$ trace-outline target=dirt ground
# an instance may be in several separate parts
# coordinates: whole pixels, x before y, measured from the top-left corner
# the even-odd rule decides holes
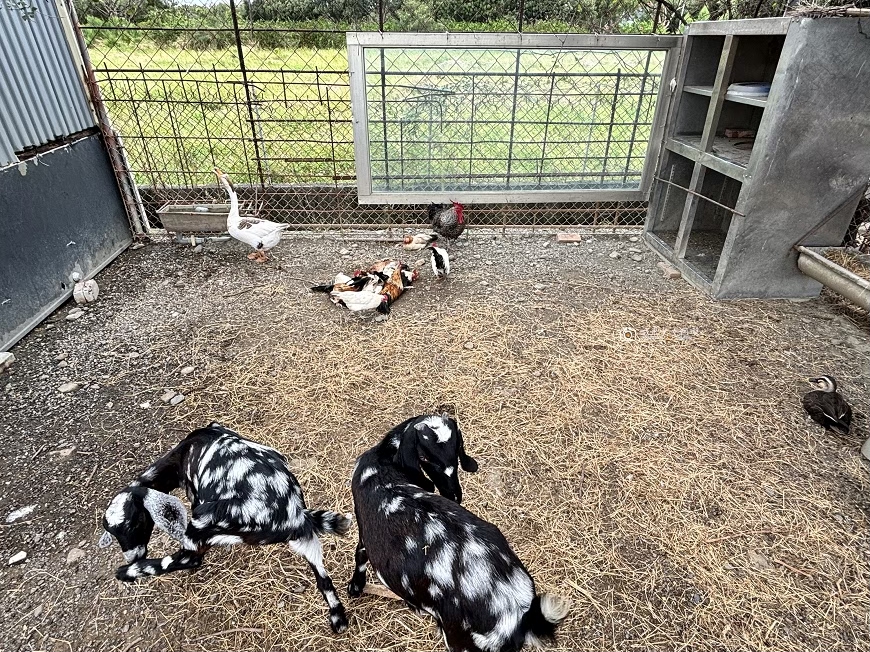
[[[310,507],[353,511],[348,482],[354,459],[395,423],[444,401],[455,403],[469,452],[480,462],[480,474],[464,476],[465,506],[500,526],[542,589],[570,595],[575,604],[557,644],[562,649],[859,649],[868,645],[870,485],[859,445],[869,436],[866,412],[870,390],[870,327],[841,314],[825,300],[713,303],[683,282],[663,279],[653,254],[624,235],[593,235],[578,246],[555,243],[552,234],[505,236],[476,232],[456,248],[451,279],[437,284],[425,266],[421,281],[396,303],[387,322],[338,310],[307,286],[397,251],[386,244],[325,237],[287,237],[267,266],[251,263],[238,243],[208,243],[202,252],[164,239],[125,253],[99,275],[100,297],[79,320],[67,321],[68,302],[13,349],[17,362],[0,379],[0,521],[17,508],[36,505],[31,514],[0,526],[3,650],[443,649],[433,626],[397,604],[371,595],[352,602],[343,591],[352,569],[355,528],[346,539],[324,538],[327,566],[351,616],[350,630],[337,638],[328,630],[325,607],[303,562],[282,546],[212,551],[200,570],[127,585],[114,580],[120,549],[96,549],[100,516],[113,493],[195,427],[216,419],[280,450],[290,459]],[[852,437],[838,438],[809,423],[799,406],[807,375],[835,374],[857,413]],[[162,535],[152,545],[152,556],[172,547]],[[168,389],[186,397],[174,406],[162,401]],[[8,567],[5,561],[23,549],[27,561]],[[82,389],[63,395],[57,388],[78,381]],[[629,248],[642,248],[641,261],[632,260]]]

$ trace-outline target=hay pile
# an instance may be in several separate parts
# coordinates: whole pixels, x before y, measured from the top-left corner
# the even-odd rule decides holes
[[[822,253],[826,258],[863,279],[870,281],[870,266],[862,260],[861,256],[848,249],[838,248],[828,248]],[[841,295],[823,287],[822,295],[837,311],[850,317],[860,325],[865,325],[869,324],[867,311],[856,305]]]
[[[275,308],[260,326],[238,319],[204,327],[193,335],[191,357],[209,360],[209,390],[189,397],[185,424],[219,420],[286,453],[303,487],[309,507],[352,510],[348,481],[355,457],[402,419],[445,402],[455,404],[469,453],[480,461],[480,473],[463,476],[466,506],[500,527],[542,589],[571,596],[576,604],[559,638],[562,648],[681,649],[855,649],[866,636],[866,614],[870,605],[866,559],[868,519],[857,505],[869,488],[853,443],[837,442],[807,424],[798,404],[803,379],[820,360],[807,360],[764,304],[712,304],[690,291],[664,297],[612,296],[588,309],[571,297],[515,306],[455,301],[448,307],[399,311],[382,325],[352,317],[339,320],[327,306],[313,316],[280,290],[269,290]],[[214,550],[199,573],[168,575],[138,589],[143,618],[155,618],[181,637],[155,642],[169,649],[238,650],[303,649],[443,649],[433,625],[395,602],[370,596],[348,601],[344,589],[353,567],[354,529],[346,539],[324,538],[326,565],[351,615],[350,631],[340,638],[330,635],[324,606],[305,563],[282,546]],[[626,326],[636,330],[632,342],[621,336]]]

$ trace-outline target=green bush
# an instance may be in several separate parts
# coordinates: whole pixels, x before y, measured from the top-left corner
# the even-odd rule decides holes
[[[250,33],[254,44],[259,48],[268,49],[277,49],[294,47],[298,42],[295,32],[262,29],[262,25],[257,25],[257,29]]]
[[[235,37],[232,31],[197,31],[195,32],[185,32],[180,44],[185,48],[196,50],[225,50],[235,45]]]

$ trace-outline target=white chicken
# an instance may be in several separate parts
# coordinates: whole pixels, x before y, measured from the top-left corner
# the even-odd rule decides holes
[[[436,242],[438,236],[435,234],[418,234],[413,236],[408,235],[403,238],[403,249],[411,251],[419,251]]]
[[[433,245],[429,247],[431,251],[431,264],[433,272],[438,279],[446,278],[450,272],[450,259],[448,253],[445,249]]]
[[[238,198],[233,186],[226,175],[218,168],[214,168],[215,173],[230,197],[230,209],[227,219],[228,232],[232,237],[253,247],[255,251],[248,255],[249,259],[262,263],[268,261],[268,251],[277,246],[283,233],[290,225],[277,223],[267,220],[249,217],[241,218],[239,212]]]
[[[334,291],[329,298],[337,305],[342,305],[352,311],[372,310],[378,308],[390,298],[386,295],[366,290],[358,291]]]

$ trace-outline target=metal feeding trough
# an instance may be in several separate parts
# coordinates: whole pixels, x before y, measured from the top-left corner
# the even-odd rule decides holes
[[[179,234],[186,233],[225,233],[227,220],[230,208],[229,203],[180,203],[176,201],[169,201],[156,211],[158,218],[166,231]],[[258,207],[254,201],[240,201],[239,206],[240,215],[246,217],[257,217]]]

